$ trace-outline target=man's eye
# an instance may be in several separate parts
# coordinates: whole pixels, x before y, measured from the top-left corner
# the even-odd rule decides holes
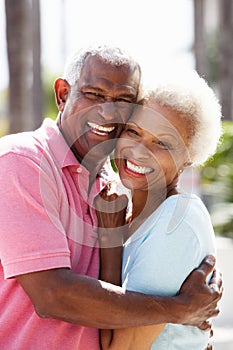
[[[83,92],[83,95],[87,98],[91,100],[96,100],[101,99],[99,100],[104,99],[104,96],[98,93],[94,92]]]
[[[133,103],[133,101],[129,98],[125,98],[121,97],[123,98],[119,98],[115,101],[117,102],[128,103]]]

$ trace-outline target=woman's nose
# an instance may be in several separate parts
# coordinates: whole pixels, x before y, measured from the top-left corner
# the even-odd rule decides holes
[[[144,144],[143,142],[135,142],[132,146],[131,151],[134,158],[139,160],[142,159],[148,159],[149,157],[149,152],[147,148]]]

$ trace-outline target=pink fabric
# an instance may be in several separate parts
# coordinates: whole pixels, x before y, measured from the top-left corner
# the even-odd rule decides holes
[[[9,136],[2,138],[0,144],[0,167],[1,171],[0,192],[0,255],[1,259],[0,272],[0,350],[56,349],[69,350],[75,349],[86,350],[99,349],[98,330],[51,319],[42,319],[37,316],[29,299],[15,279],[11,277],[21,274],[48,269],[63,267],[69,267],[73,272],[98,278],[99,266],[98,246],[95,214],[92,205],[94,197],[101,187],[100,180],[92,189],[91,193],[87,197],[88,183],[88,171],[79,164],[52,120],[46,119],[41,128],[34,132],[23,133]]]

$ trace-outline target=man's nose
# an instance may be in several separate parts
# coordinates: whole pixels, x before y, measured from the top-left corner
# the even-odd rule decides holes
[[[107,101],[109,102],[105,102],[99,105],[99,112],[101,116],[102,116],[105,121],[110,122],[115,120],[119,115],[119,113],[117,107],[117,103],[112,101]]]

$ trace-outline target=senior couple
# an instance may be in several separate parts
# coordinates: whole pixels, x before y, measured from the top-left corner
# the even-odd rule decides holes
[[[208,349],[210,326],[207,320],[219,314],[217,304],[222,294],[222,281],[215,269],[215,252],[214,234],[208,213],[199,198],[192,194],[181,193],[178,187],[179,173],[192,165],[202,164],[215,150],[221,131],[221,115],[219,105],[213,93],[204,80],[194,73],[184,81],[168,79],[154,85],[153,89],[141,95],[141,71],[137,62],[116,47],[98,47],[77,52],[68,62],[63,77],[55,81],[55,94],[59,112],[56,122],[46,118],[41,127],[34,131],[5,136],[0,140],[0,167],[3,175],[0,184],[0,280],[0,334],[0,349],[34,349],[90,350],[101,349]],[[132,193],[132,210],[128,212],[126,196],[110,192],[111,170],[103,176],[103,167],[112,150],[122,184]]]

